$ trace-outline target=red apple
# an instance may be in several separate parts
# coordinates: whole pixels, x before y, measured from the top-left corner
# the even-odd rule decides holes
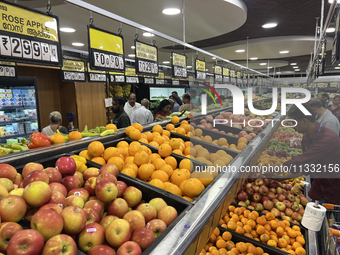
[[[98,199],[103,202],[106,203],[113,201],[117,196],[118,194],[118,189],[116,185],[112,182],[108,181],[102,181],[98,183],[95,190],[95,193]]]
[[[84,228],[86,224],[87,218],[86,212],[81,208],[77,206],[69,206],[65,208],[64,208],[61,214],[62,217],[64,221],[64,227],[63,232],[70,235],[77,234],[81,232]]]
[[[71,191],[69,191],[67,196],[76,195],[76,196],[80,196],[84,201],[85,202],[87,202],[89,198],[90,195],[88,191],[84,189],[80,188],[76,189],[72,189]]]
[[[113,174],[117,179],[119,171],[116,165],[112,164],[106,164],[102,166],[99,171],[100,171],[100,174],[107,173]]]
[[[122,197],[125,190],[128,186],[127,186],[125,182],[121,181],[117,181],[118,194],[117,197],[120,198]]]
[[[11,195],[4,198],[0,201],[0,213],[1,221],[4,222],[17,222],[21,220],[25,215],[27,210],[27,206],[25,201],[22,197],[14,195]]]
[[[135,206],[141,201],[142,197],[142,192],[138,189],[132,186],[131,186],[127,188],[126,188],[123,194],[123,197],[125,201],[126,201],[130,208]]]
[[[86,208],[91,208],[95,210],[100,217],[101,217],[104,211],[104,204],[99,200],[90,200],[92,201],[87,201],[84,206],[84,210]]]
[[[167,206],[166,202],[161,198],[155,198],[151,200],[150,199],[149,204],[150,204],[156,209],[157,213],[158,213],[161,208],[162,210],[162,208]]]
[[[45,241],[49,240],[52,237],[56,235],[60,234],[63,229],[63,221],[62,216],[58,213],[52,210],[39,210],[33,217],[31,221],[31,229],[38,231],[43,237]]]
[[[128,221],[127,221],[123,219],[116,219],[108,226],[105,232],[106,241],[114,248],[118,248],[119,247],[124,243],[130,240],[132,233],[131,228]]]
[[[44,239],[42,235],[37,231],[33,230],[23,230],[21,231],[16,233],[11,239],[8,244],[7,250],[7,254],[14,255],[23,255],[21,254],[30,255],[36,255],[40,254],[44,246]]]
[[[147,228],[140,228],[133,232],[133,234],[131,240],[132,241],[136,242],[140,247],[142,250],[146,250],[147,248],[156,238],[152,230]]]
[[[131,210],[133,211],[130,211],[124,215],[123,219],[127,220],[129,222],[132,232],[133,232],[138,229],[141,228],[145,227],[145,219],[143,215],[140,211],[135,210]]]
[[[66,188],[68,192],[73,189],[80,188],[81,188],[81,184],[79,180],[74,176],[67,176],[62,179],[62,183]]]
[[[99,175],[99,171],[98,169],[94,167],[89,167],[91,168],[88,168],[84,171],[83,176],[83,177],[86,182],[89,178],[93,177],[97,177]]]
[[[0,178],[6,178],[12,181],[13,183],[16,178],[17,174],[17,170],[12,166],[8,164],[0,164]]]
[[[67,206],[77,206],[81,208],[83,208],[85,203],[84,204],[84,200],[80,197],[75,195],[71,195],[73,196],[70,196],[66,198]]]
[[[80,182],[82,187],[84,186],[85,182],[83,176],[83,174],[81,172],[77,171],[76,171],[74,175]]]
[[[17,173],[15,178],[13,182],[14,184],[19,185],[20,185],[20,184],[23,180],[23,178],[21,174],[19,173]]]
[[[61,192],[66,198],[67,194],[67,190],[65,186],[60,183],[50,183],[49,185],[51,189],[52,192],[56,191]]]
[[[84,211],[86,212],[87,216],[87,220],[86,225],[90,224],[91,223],[99,223],[100,219],[100,216],[99,215],[94,209],[90,208],[85,208]]]
[[[61,208],[62,209],[66,207],[67,206],[67,202],[65,197],[61,192],[55,191],[56,192],[52,192],[52,195],[50,200],[49,203],[53,203],[59,205]]]
[[[12,191],[14,189],[14,185],[12,181],[6,178],[0,178],[0,185],[4,187],[5,187],[8,192]]]
[[[26,220],[31,221],[31,220],[33,216],[38,210],[37,208],[32,208],[28,210],[27,211],[24,217]]]
[[[140,211],[144,215],[145,221],[145,222],[149,222],[151,220],[156,219],[157,213],[155,207],[150,204],[146,203],[143,203],[138,206],[136,210]]]
[[[54,236],[47,241],[41,254],[42,255],[77,255],[77,245],[73,238],[69,236],[64,234]]]
[[[117,251],[117,255],[140,255],[142,254],[142,250],[141,249],[137,243],[132,241],[127,241],[129,242],[125,242]]]
[[[62,177],[61,173],[55,168],[51,167],[49,167],[45,169],[44,168],[44,172],[48,174],[49,178],[49,183],[51,183],[56,182],[61,183]]]
[[[114,220],[119,219],[117,216],[110,215],[105,217],[100,221],[99,225],[100,224],[106,231],[107,228]]]
[[[25,165],[22,171],[22,176],[24,179],[26,175],[31,172],[37,170],[42,170],[44,169],[43,165],[42,165],[38,163],[29,163]]]
[[[40,208],[39,207],[39,211],[42,210],[52,210],[60,214],[61,214],[62,211],[64,207],[63,205],[54,203],[49,203],[47,204],[46,204]]]
[[[115,200],[111,202],[107,210],[107,214],[109,215],[113,215],[119,217],[119,218],[123,218],[126,213],[129,212],[129,207],[127,203],[124,199],[120,198],[116,198]]]
[[[96,181],[97,185],[100,181],[108,181],[112,182],[116,185],[117,185],[117,181],[116,177],[112,174],[105,172],[107,173],[103,173],[99,174],[97,178],[96,177]]]
[[[170,206],[165,206],[167,207],[164,207],[159,211],[157,215],[157,219],[160,219],[164,221],[167,225],[168,226],[175,220],[178,215],[177,211],[174,207]]]
[[[0,252],[1,252],[5,253],[9,242],[12,237],[18,232],[23,230],[23,227],[16,223],[12,222],[5,222],[0,225]]]
[[[63,177],[68,176],[73,176],[76,171],[76,164],[73,158],[69,157],[62,157],[58,159],[55,164],[55,168],[60,172]]]
[[[92,177],[88,179],[85,183],[84,187],[89,193],[89,194],[93,196],[94,194],[95,196],[96,181],[96,177]]]
[[[88,252],[87,255],[99,255],[97,254],[104,255],[116,255],[116,253],[110,246],[104,245],[96,245],[96,246],[91,248]]]
[[[164,221],[157,219],[155,219],[150,221],[146,224],[146,228],[148,228],[152,230],[156,238],[162,234],[165,230],[167,227],[166,223]]]
[[[23,198],[25,199],[26,203],[32,207],[40,207],[50,201],[52,194],[52,193],[51,189],[47,183],[40,181],[35,181],[26,186],[23,193]]]
[[[93,247],[97,245],[101,245],[104,244],[105,238],[105,231],[103,227],[100,224],[96,223],[92,223],[87,225],[86,226],[79,235],[78,238],[78,246],[80,250],[86,253]]]

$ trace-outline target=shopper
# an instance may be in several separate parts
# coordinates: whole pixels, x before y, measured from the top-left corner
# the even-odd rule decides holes
[[[157,108],[155,109],[154,120],[157,118],[159,118],[164,120],[167,118],[165,117],[170,115],[170,111],[171,105],[170,101],[165,99],[166,100],[161,101],[161,102]]]
[[[114,123],[118,129],[120,128],[124,128],[131,125],[130,118],[127,114],[124,109],[125,99],[121,97],[114,97],[112,100],[112,112],[115,113],[115,117],[113,121],[113,125]]]
[[[310,175],[314,178],[308,196],[314,200],[318,200],[322,203],[330,203],[340,205],[340,196],[338,196],[338,188],[340,185],[339,167],[340,163],[340,138],[336,133],[316,121],[315,114],[311,106],[307,104],[302,105],[313,115],[305,115],[300,109],[295,106],[289,110],[288,114],[290,119],[294,119],[298,124],[294,127],[297,132],[303,133],[302,146],[303,153],[283,163],[283,165],[289,169],[290,173],[283,176],[279,176],[272,173],[265,174],[265,178],[278,179],[289,179],[305,175]]]
[[[48,136],[52,136],[58,129],[61,133],[65,134],[68,134],[68,130],[65,127],[61,126],[62,121],[62,117],[61,113],[57,111],[54,111],[49,114],[50,125],[43,128],[42,133]]]
[[[173,96],[175,101],[181,106],[183,104],[181,100],[178,95],[177,91],[173,91],[172,93],[172,97]]]
[[[198,107],[192,103],[190,99],[191,99],[190,95],[188,93],[184,93],[186,94],[183,94],[183,103],[184,103],[179,109],[180,112],[185,111],[183,110],[190,111],[192,109],[197,109]]]
[[[328,108],[339,121],[340,121],[340,96],[338,95],[333,98],[333,103],[332,105],[328,105],[327,110]]]
[[[332,113],[332,112],[327,109],[323,108],[323,104],[320,100],[316,99],[311,99],[308,104],[312,107],[316,115],[316,117],[317,121],[321,123],[324,126],[332,130],[337,134],[339,135],[340,131],[340,126],[339,121]]]
[[[140,108],[141,106],[141,104],[137,102],[136,101],[136,97],[135,93],[130,93],[128,97],[128,102],[126,102],[124,106],[124,110],[130,118],[131,120],[133,112]]]
[[[174,105],[172,111],[174,112],[178,112],[180,107],[180,105],[176,102],[175,98],[171,95],[169,97],[169,102],[170,100],[170,99],[174,101]]]
[[[173,99],[169,99],[168,101],[169,101],[171,105],[170,108],[170,113],[171,113],[175,112],[173,110],[175,102]]]
[[[323,93],[322,96],[322,101],[326,102],[325,103],[325,106],[323,107],[327,107],[333,103],[329,100],[329,95],[327,93]]]
[[[141,107],[135,111],[134,111],[132,115],[132,119],[131,124],[138,123],[142,125],[144,125],[149,124],[153,122],[153,115],[149,109],[149,100],[145,98],[141,101]]]
[[[199,107],[201,105],[200,98],[196,95],[196,91],[195,89],[191,89],[190,92],[191,100],[191,104],[192,102],[195,106]]]

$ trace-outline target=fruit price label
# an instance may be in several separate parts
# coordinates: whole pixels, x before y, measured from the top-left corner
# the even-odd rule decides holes
[[[296,88],[301,87],[301,83],[293,83],[293,87]]]
[[[179,79],[172,79],[172,85],[180,85]]]
[[[90,66],[92,70],[102,70],[116,72],[120,72],[124,71],[125,66],[124,51],[124,41],[123,36],[112,33],[98,28],[94,28],[92,25],[88,25],[88,42],[89,52]]]
[[[87,64],[87,68],[88,80],[90,82],[106,82],[106,73],[105,71],[101,71],[91,70],[89,61]]]
[[[141,74],[158,76],[159,69],[158,66],[158,50],[157,46],[149,44],[143,43],[137,40],[135,40],[135,55],[136,73]]]
[[[159,74],[156,78],[155,76],[155,81],[156,85],[164,85],[165,83],[165,76],[164,72],[159,72]]]
[[[336,82],[332,82],[331,84],[330,82],[330,87],[338,87],[339,85],[340,84]]]
[[[154,84],[154,78],[150,76],[144,76],[144,84]]]
[[[187,58],[185,54],[181,54],[174,52],[172,52],[172,71],[173,77],[183,78],[187,78]]]
[[[227,68],[223,67],[222,74],[223,72],[223,81],[224,83],[228,83],[230,82],[230,78],[229,75],[230,77],[230,72],[229,68]]]
[[[110,83],[125,83],[125,77],[124,73],[110,72],[109,71]]]
[[[62,77],[62,81],[79,82],[84,82],[86,81],[85,70],[85,64],[83,61],[79,61],[63,59],[63,66],[61,70]]]
[[[125,75],[126,83],[139,83],[139,79],[136,73],[136,72],[135,68],[125,68]]]
[[[189,86],[194,86],[194,76],[190,75],[188,78],[189,84]]]
[[[17,78],[17,67],[15,62],[0,61],[0,77],[2,77]]]
[[[195,61],[195,67],[196,79],[199,80],[204,80],[205,82],[206,78],[206,62],[202,60],[200,60],[196,58]]]
[[[222,68],[222,66],[216,65],[215,64],[214,69],[215,82],[219,82],[219,83],[223,81]]]
[[[16,4],[0,0],[0,11],[1,15],[0,34],[0,57],[7,60],[12,61],[25,63],[51,65],[52,66],[61,66],[62,64],[61,46],[59,34],[59,21],[57,16],[51,15]]]

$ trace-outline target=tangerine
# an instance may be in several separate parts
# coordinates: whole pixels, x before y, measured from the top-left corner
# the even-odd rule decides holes
[[[132,126],[128,126],[130,127],[125,128],[125,133],[128,137],[130,132],[130,131],[135,128]]]
[[[82,136],[80,132],[76,131],[73,131],[69,133],[68,136],[69,141],[74,140],[78,140],[82,139]]]
[[[80,152],[79,155],[80,156],[81,156],[88,160],[91,160],[92,157],[88,154],[88,150],[84,150]]]
[[[65,139],[64,136],[63,136],[60,134],[56,134],[58,133],[54,134],[50,137],[51,144],[60,144],[65,143]]]
[[[140,143],[138,142],[132,142],[129,147],[128,149],[128,153],[130,156],[134,156],[137,153],[142,150],[142,147]]]
[[[173,116],[171,119],[171,123],[174,124],[180,123],[179,122],[179,117],[177,116]]]
[[[295,251],[296,255],[306,255],[306,250],[304,248],[300,247],[298,247]]]
[[[167,124],[166,126],[166,130],[171,131],[175,129],[174,125],[172,124]]]
[[[173,169],[173,170],[177,168],[177,160],[173,157],[171,156],[166,157],[164,160],[166,163],[166,164],[170,165]]]
[[[107,164],[112,164],[116,165],[119,171],[122,171],[124,166],[124,164],[125,164],[123,159],[119,157],[114,157],[110,158],[107,162]]]
[[[282,248],[286,248],[287,246],[288,245],[287,240],[283,239],[284,238],[279,238],[278,241],[278,247]]]
[[[134,178],[138,177],[137,176],[134,170],[130,168],[125,168],[120,172],[126,175],[130,176]]]
[[[183,181],[188,180],[188,179],[185,173],[178,171],[180,170],[175,170],[171,176],[170,180],[171,182],[172,183],[178,186],[179,187]],[[187,193],[186,195],[188,195]]]
[[[277,242],[273,240],[269,240],[267,243],[267,245],[271,246],[276,248],[277,246]]]
[[[191,160],[187,159],[182,159],[179,165],[179,168],[182,169],[186,169],[190,171],[191,172],[193,168],[193,165]]]
[[[114,147],[109,147],[104,150],[103,158],[107,161],[112,157],[119,157],[121,153],[120,154],[120,150]]]
[[[157,137],[154,137],[153,141],[157,143],[159,145],[157,147],[163,144],[165,140],[164,137],[160,136],[155,136]]]
[[[119,144],[116,145],[117,148],[121,148],[119,147],[124,148],[128,148],[129,146],[129,144],[125,141],[121,141],[117,143]]]
[[[165,172],[161,170],[157,170],[153,172],[151,176],[151,179],[158,179],[162,181],[163,182],[167,182],[169,178],[168,174]]]
[[[129,133],[129,137],[133,140],[137,140],[141,139],[141,132],[137,129],[133,128]]]
[[[153,132],[158,132],[160,135],[162,133],[163,129],[161,125],[155,125],[152,129]]]
[[[182,197],[182,193],[180,189],[177,185],[175,185],[169,182],[165,182],[164,184],[165,186],[165,190],[169,192],[178,196]]]
[[[134,156],[134,162],[137,166],[141,166],[141,165],[149,163],[149,157],[148,153],[147,153],[144,151],[141,151],[137,152]]]
[[[166,164],[162,166],[161,166],[159,170],[161,170],[165,172],[166,173],[167,173],[169,179],[173,173],[173,169],[170,165]]]
[[[102,155],[103,154],[105,149],[102,143],[97,141],[95,141],[91,142],[88,146],[88,153],[90,157],[98,157]]]
[[[151,176],[154,171],[152,167],[151,168],[150,164],[143,164],[139,167],[138,171],[138,175],[141,180],[145,181],[149,180]]]
[[[142,125],[138,123],[134,123],[132,126],[136,129],[138,129],[141,133],[143,130],[143,126]]]
[[[167,164],[165,162],[162,158],[158,158],[156,159],[151,163],[154,165],[154,166],[156,170],[160,170],[161,167]]]
[[[165,189],[165,185],[164,184],[161,180],[157,179],[153,179],[148,183],[154,186],[164,190]]]
[[[138,166],[136,164],[132,163],[127,163],[129,164],[125,164],[123,168],[125,169],[126,168],[130,168],[135,171],[137,177],[138,171]]]
[[[101,165],[105,165],[106,164],[106,160],[102,157],[95,157],[90,160],[96,163]]]
[[[165,158],[166,157],[170,156],[172,152],[171,146],[167,144],[163,144],[159,147],[158,151],[159,155]]]
[[[176,129],[176,133],[181,135],[185,135],[186,133],[185,129],[181,127],[179,127]]]
[[[108,124],[107,126],[106,124],[105,130],[113,130],[117,131],[117,129],[116,125],[112,124]]]
[[[196,197],[201,194],[201,192],[205,189],[203,184],[196,178],[191,178],[187,180],[183,186],[183,193],[188,196],[192,198]]]

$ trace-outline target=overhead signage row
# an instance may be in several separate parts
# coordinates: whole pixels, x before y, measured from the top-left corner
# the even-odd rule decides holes
[[[149,44],[141,42],[137,40],[135,40],[135,55],[136,73],[146,75],[151,75],[158,76],[159,69],[158,66],[158,48],[154,45]]]

